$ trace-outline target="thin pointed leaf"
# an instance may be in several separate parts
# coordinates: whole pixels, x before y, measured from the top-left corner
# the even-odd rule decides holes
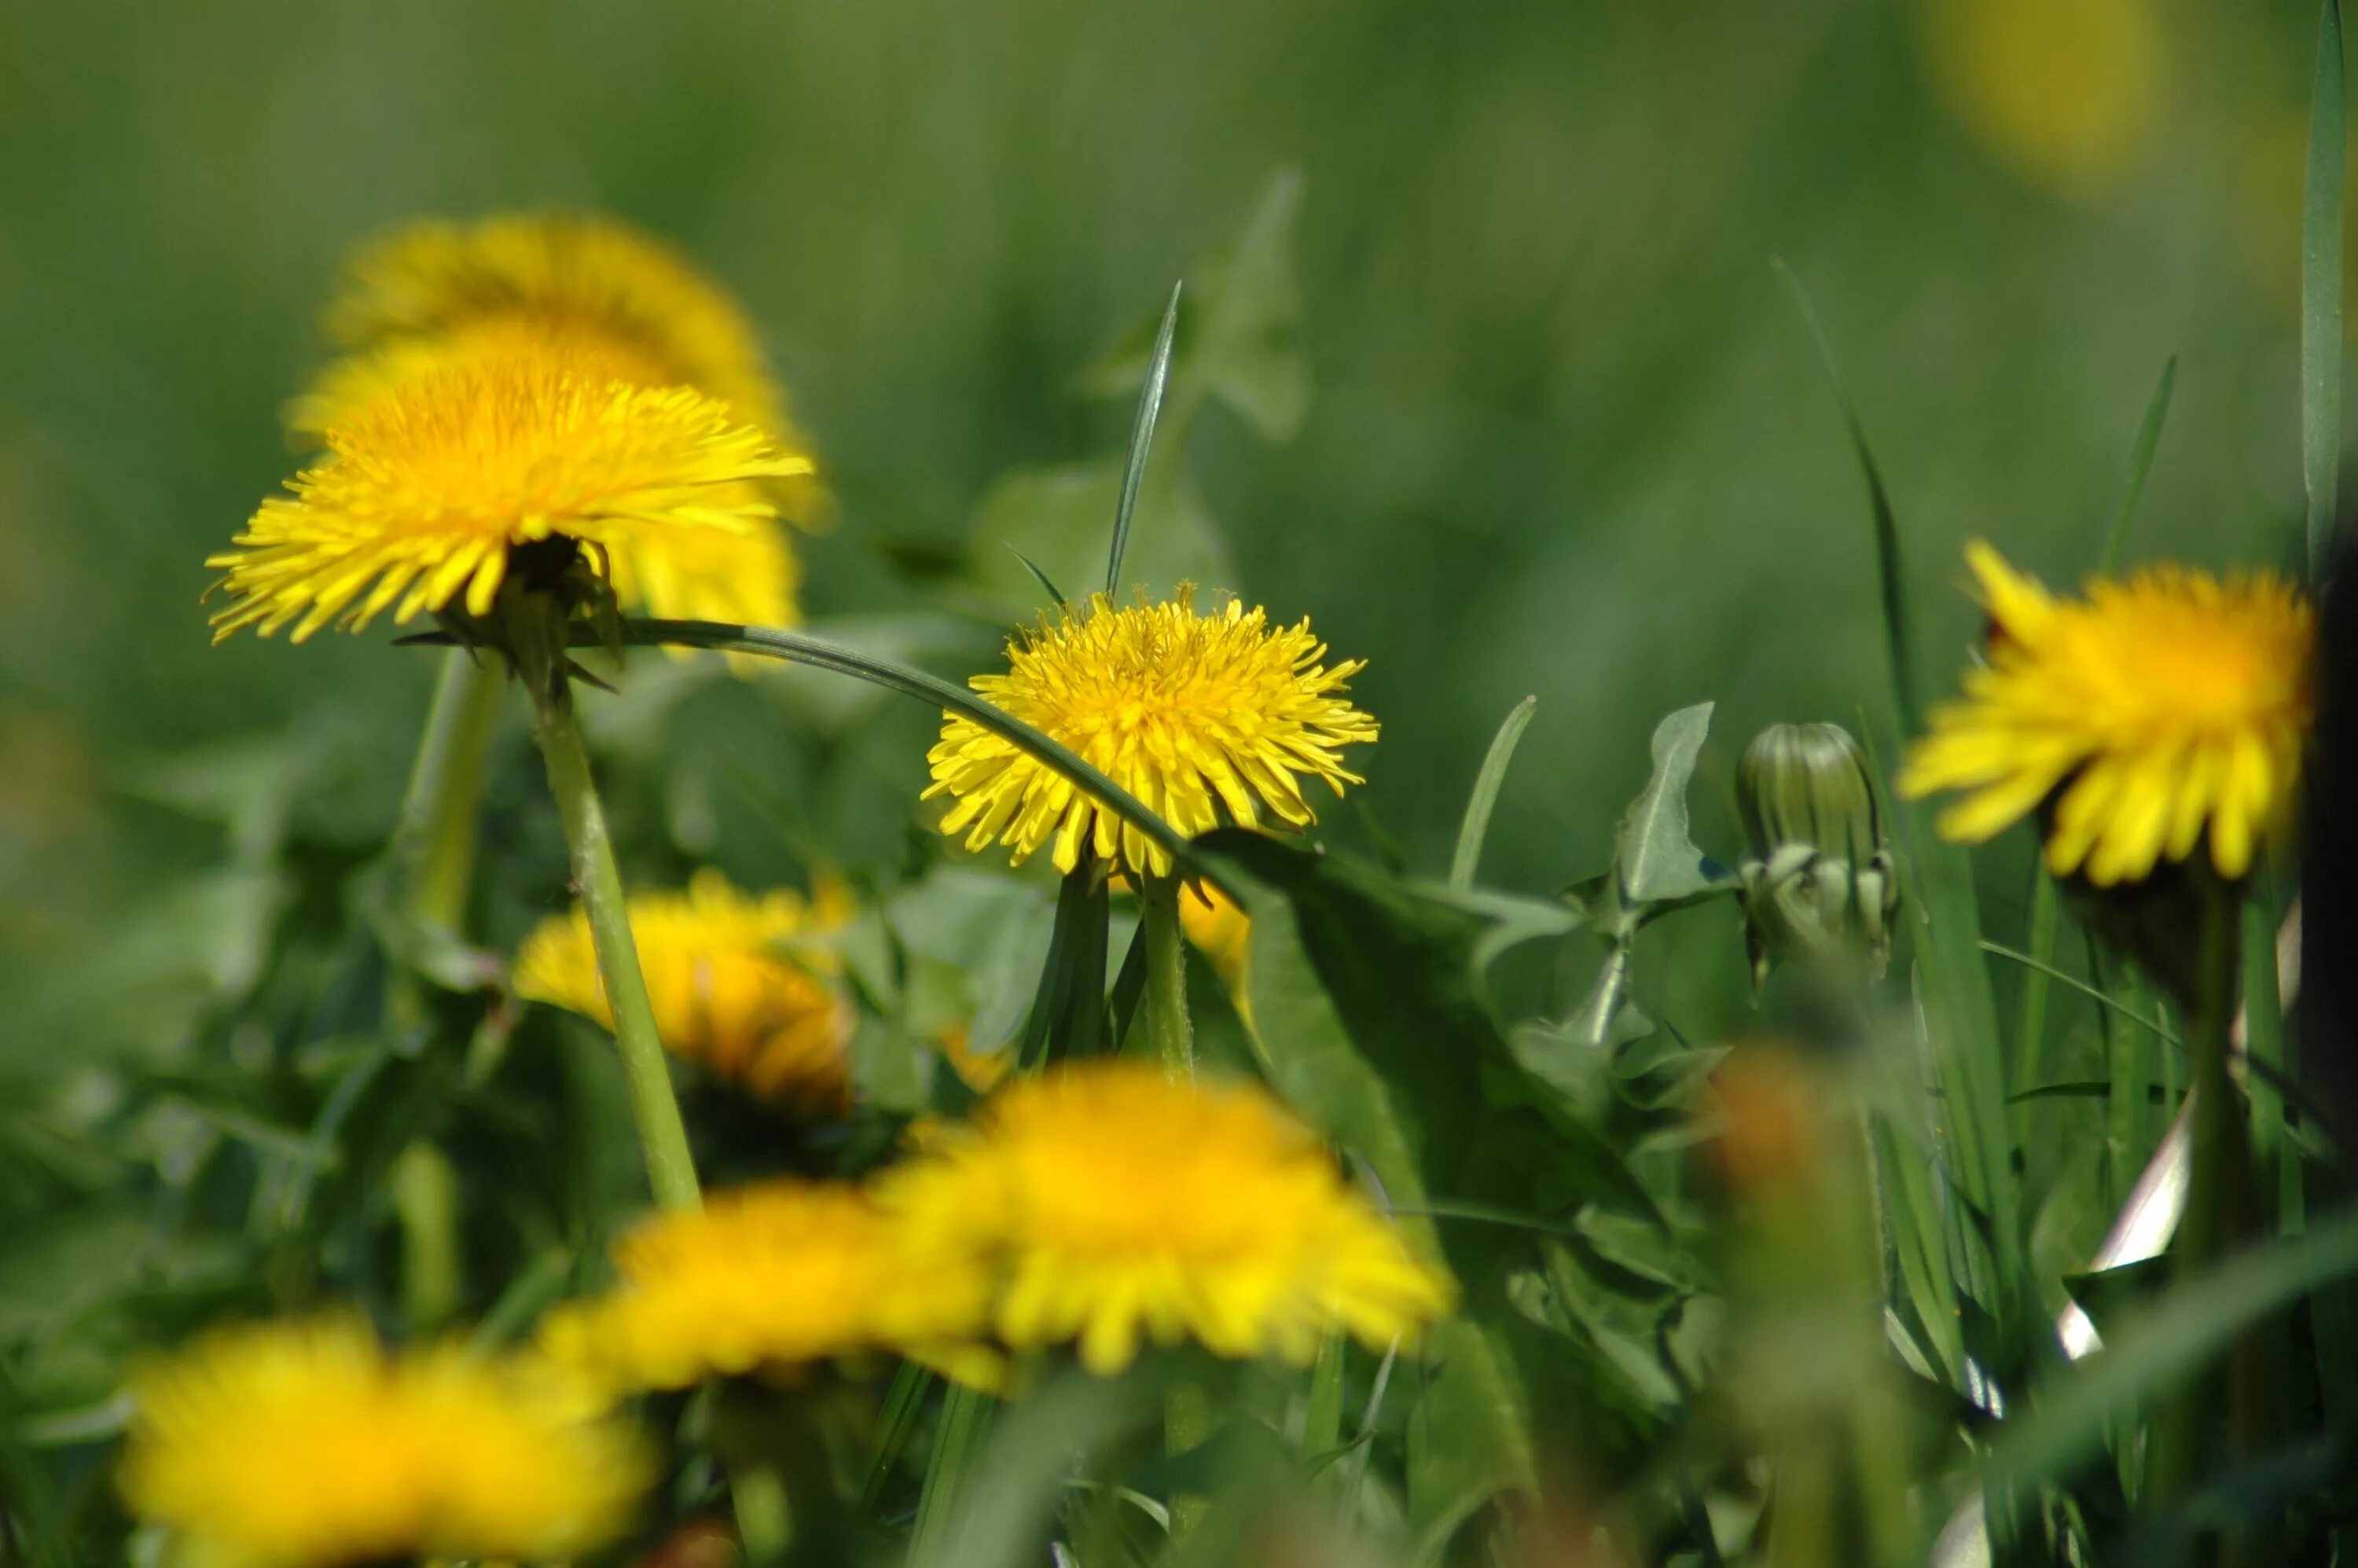
[[[1110,543],[1106,586],[1108,595],[1119,594],[1122,564],[1157,421],[1167,387],[1184,284],[1174,284],[1149,362],[1128,449]]]
[[[2308,557],[2312,579],[2320,581],[2335,522],[2340,457],[2342,331],[2343,197],[2346,124],[2343,45],[2339,0],[2325,0],[2321,7],[2303,214],[2300,356],[2301,361],[2303,475],[2307,497]]]
[[[1901,549],[1894,509],[1855,406],[1844,382],[1833,349],[1807,292],[1789,265],[1778,257],[1771,266],[1787,288],[1820,354],[1869,492],[1889,666],[1902,737],[1911,739],[1922,730],[1922,690],[1917,673]]]
[[[2358,1271],[2358,1212],[2330,1218],[2301,1236],[2247,1249],[2213,1272],[2171,1291],[2156,1308],[2139,1315],[2074,1378],[2062,1380],[2018,1419],[2007,1422],[1985,1470],[1985,1486],[2029,1487],[2054,1476],[2096,1450],[2107,1431],[2138,1405],[2148,1405],[2220,1356],[2240,1332],[2305,1292]]]
[[[1459,892],[1472,889],[1495,804],[1517,746],[1535,710],[1537,696],[1527,696],[1508,714],[1496,733],[1478,773],[1461,825],[1447,883]]]
[[[1055,584],[1041,568],[1021,550],[1011,543],[1006,546],[1031,574],[1048,595],[1053,605],[1062,606],[1069,602]]]
[[[2174,353],[2165,364],[2161,378],[2147,406],[2133,449],[2124,489],[2108,528],[2098,570],[2108,575],[2115,570],[2122,555],[2128,524],[2142,494],[2173,394],[2178,361]]]

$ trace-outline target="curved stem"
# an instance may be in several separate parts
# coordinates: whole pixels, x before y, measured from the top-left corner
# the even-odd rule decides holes
[[[1184,937],[1177,908],[1181,891],[1176,875],[1147,875],[1141,880],[1140,891],[1147,968],[1145,1004],[1148,1042],[1172,1076],[1184,1079],[1193,1076],[1194,1053],[1185,988]]]

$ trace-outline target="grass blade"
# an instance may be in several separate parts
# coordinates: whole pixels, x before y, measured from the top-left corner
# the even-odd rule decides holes
[[[1821,356],[1869,492],[1889,666],[1902,739],[1911,739],[1922,730],[1922,702],[1915,661],[1902,555],[1894,510],[1855,405],[1843,380],[1833,351],[1808,294],[1796,275],[1781,258],[1774,258],[1770,265],[1787,289]]]
[[[2065,1382],[2013,1422],[1996,1445],[1985,1472],[1986,1484],[2026,1487],[2056,1476],[2096,1450],[2108,1427],[2171,1389],[2220,1355],[2238,1334],[2301,1294],[2358,1271],[2358,1212],[2345,1212],[2303,1234],[2247,1250],[2216,1271],[2173,1291],[2083,1365],[2084,1373]]]
[[[994,1402],[990,1395],[955,1382],[947,1387],[937,1420],[906,1561],[914,1568],[941,1568],[958,1560],[946,1552],[953,1534],[953,1521],[959,1517],[970,1474],[979,1463]]]
[[[1454,890],[1461,892],[1471,890],[1495,803],[1517,746],[1537,707],[1536,695],[1524,697],[1505,718],[1495,735],[1479,771],[1461,824],[1447,883]]]
[[[2307,546],[2312,580],[2321,580],[2335,521],[2340,456],[2342,330],[2342,215],[2346,125],[2343,49],[2339,0],[2325,0],[2321,8],[2303,212],[2300,341],[2303,474],[2307,501]]]
[[[1007,546],[1049,596],[1053,605],[1063,606],[1069,602],[1055,584],[1039,566],[1011,543]]]
[[[904,1361],[896,1374],[885,1398],[857,1509],[861,1515],[872,1514],[914,1431],[928,1393],[938,1374],[916,1362]]]
[[[2026,973],[2021,992],[2020,1008],[2010,1062],[2009,1098],[2016,1108],[2010,1132],[2016,1148],[2027,1148],[2032,1129],[2032,1114],[2024,1092],[2039,1083],[2042,1069],[2046,1022],[2060,915],[2060,893],[2042,861],[2033,866]],[[1985,940],[1982,949],[1991,952],[1993,945]]]
[[[2153,461],[2163,426],[2173,395],[2178,360],[2174,354],[2167,361],[2160,379],[2143,416],[2132,452],[2125,485],[2108,528],[2098,568],[2105,575],[2115,570],[2124,548],[2128,524],[2139,501]]]
[[[1157,421],[1168,384],[1184,284],[1174,284],[1150,357],[1130,442],[1110,542],[1106,588],[1109,596],[1120,593],[1122,564]]]

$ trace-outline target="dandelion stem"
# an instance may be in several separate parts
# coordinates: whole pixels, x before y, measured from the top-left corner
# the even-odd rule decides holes
[[[525,590],[508,600],[513,654],[534,704],[534,726],[569,849],[576,888],[587,917],[654,1195],[664,1208],[693,1208],[701,1202],[697,1175],[627,914],[624,892],[601,805],[565,676],[562,614],[548,595]]]
[[[405,897],[410,914],[420,923],[457,934],[463,925],[473,870],[485,760],[503,691],[498,664],[456,647],[445,655],[409,783],[399,830]]]
[[[2178,1280],[2190,1283],[2216,1271],[2232,1248],[2257,1234],[2257,1195],[2245,1104],[2229,1075],[2230,1033],[2237,1005],[2242,888],[2221,881],[2205,900],[2193,984],[2187,997],[2185,1030],[2191,1059],[2190,1165],[2186,1212],[2178,1231],[2174,1268]],[[2216,1377],[2192,1380],[2164,1412],[2156,1437],[2148,1506],[2184,1499],[2204,1467],[2220,1393]],[[2225,1382],[2228,1454],[2248,1461],[2263,1452],[2272,1422],[2267,1336],[2262,1328],[2240,1334],[2230,1351]]]
[[[1193,1076],[1194,1051],[1185,989],[1185,953],[1178,907],[1180,885],[1175,874],[1142,877],[1140,891],[1147,968],[1145,1005],[1148,1042],[1174,1077],[1185,1078]]]

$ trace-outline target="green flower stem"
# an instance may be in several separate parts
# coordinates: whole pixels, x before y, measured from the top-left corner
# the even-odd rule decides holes
[[[410,779],[399,828],[405,898],[410,914],[420,923],[458,934],[463,925],[476,853],[482,777],[503,689],[498,662],[456,647],[446,654]]]
[[[2191,1281],[2214,1271],[2234,1246],[2256,1235],[2258,1219],[2256,1179],[2244,1099],[2229,1076],[2230,1033],[2236,1010],[2240,964],[2241,887],[2216,883],[2204,905],[2193,983],[2187,1000],[2184,1027],[2190,1062],[2190,1163],[2187,1206],[2176,1239],[2174,1271],[2180,1281]],[[2184,1499],[2212,1455],[2209,1438],[2221,1406],[2219,1379],[2191,1380],[2163,1413],[2157,1433],[2147,1505]],[[2224,1389],[2229,1456],[2250,1460],[2265,1451],[2274,1422],[2267,1333],[2265,1325],[2238,1336],[2230,1352]]]
[[[545,594],[525,591],[508,599],[512,652],[534,703],[534,726],[571,855],[573,879],[589,924],[654,1195],[666,1209],[694,1208],[701,1203],[698,1178],[629,922],[624,892],[588,755],[565,676],[562,611]]]
[[[1179,915],[1180,882],[1175,875],[1148,875],[1141,880],[1140,891],[1147,967],[1145,1007],[1148,1043],[1174,1078],[1193,1076],[1194,1049],[1186,999],[1184,936]]]
[[[458,1218],[457,1177],[449,1161],[430,1140],[412,1142],[393,1163],[389,1173],[389,1187],[402,1246],[402,1294],[405,1325],[412,1334],[432,1334],[449,1324],[463,1297]]]
[[[410,775],[393,846],[398,900],[410,923],[440,937],[463,937],[477,844],[482,775],[503,689],[500,665],[456,647],[445,654]],[[430,1141],[422,1139],[409,1145],[392,1167],[394,1201],[402,1239],[402,1283],[408,1325],[414,1331],[429,1331],[449,1319],[462,1295],[458,1209],[449,1162]],[[391,1033],[406,1038],[423,1030],[428,1015],[418,976],[406,966],[397,964],[388,978],[384,1016]]]

